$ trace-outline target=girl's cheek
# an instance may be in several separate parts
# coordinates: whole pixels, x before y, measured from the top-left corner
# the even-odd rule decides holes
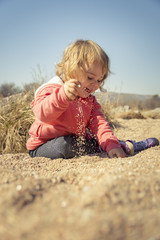
[[[96,86],[95,87],[95,91],[99,89],[101,87],[98,85]]]

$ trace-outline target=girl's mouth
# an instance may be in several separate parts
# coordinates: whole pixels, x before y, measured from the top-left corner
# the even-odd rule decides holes
[[[91,92],[90,89],[86,88],[84,88],[84,91],[87,91],[85,92],[90,93]]]

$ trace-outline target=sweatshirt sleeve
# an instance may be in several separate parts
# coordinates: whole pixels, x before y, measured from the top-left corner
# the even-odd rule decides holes
[[[107,121],[104,117],[103,113],[102,113],[100,104],[96,101],[95,97],[94,97],[92,113],[91,112],[91,117],[89,122],[89,126],[88,126],[92,133],[96,138],[99,144],[102,148],[104,151],[109,152],[111,149],[120,147],[118,139],[114,135]]]
[[[58,85],[58,86],[54,84],[49,84],[51,85],[46,86],[39,90],[35,98],[31,105],[36,118],[41,121],[47,123],[53,122],[55,120],[68,108],[70,102],[65,93],[64,88],[63,86]]]

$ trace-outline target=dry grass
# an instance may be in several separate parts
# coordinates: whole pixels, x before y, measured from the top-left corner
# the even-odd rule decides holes
[[[155,109],[148,111],[143,111],[143,113],[144,117],[149,118],[156,119],[160,119],[160,108],[155,108]]]
[[[33,98],[33,93],[29,92],[28,93],[24,95],[20,94],[16,95],[12,98],[11,98],[9,102],[2,107],[1,106],[0,115],[0,152],[1,154],[5,153],[9,153],[26,152],[26,140],[28,137],[28,130],[33,122],[34,118],[30,104]]]
[[[125,111],[123,112],[119,112],[115,113],[114,111],[114,116],[115,118],[128,119],[149,119],[147,118],[154,119],[160,119],[160,108],[156,108],[158,109],[148,110],[147,111],[143,110],[142,111],[135,109],[131,109],[126,112]]]
[[[145,119],[144,115],[139,111],[129,110],[131,111],[120,113],[118,114],[118,118],[127,119]]]
[[[102,107],[102,111],[106,119],[114,129],[118,125],[117,119],[149,119],[147,118],[156,119],[160,119],[160,108],[151,109],[147,110],[140,110],[139,107],[138,103],[131,108],[129,105],[121,105],[120,102],[120,95],[118,95],[113,99],[111,95],[108,92],[104,95],[100,94],[102,93],[97,94],[97,99],[99,103],[100,103]]]
[[[34,120],[34,116],[30,104],[33,99],[33,92],[26,92],[28,93],[14,95],[7,98],[2,98],[0,101],[0,154],[9,153],[15,153],[26,152],[26,141],[28,137],[28,131],[30,127]],[[102,107],[102,111],[106,119],[110,124],[113,129],[119,127],[118,118],[127,119],[141,119],[150,118],[155,119],[160,118],[160,111],[156,110],[148,111],[147,112],[134,110],[132,109],[126,112],[113,111],[119,106],[118,97],[113,102],[113,98],[111,102],[111,99],[109,93],[106,93],[106,98],[102,100],[102,95],[98,93],[97,99],[100,103]]]
[[[119,125],[117,119],[116,121],[115,115],[112,111],[112,109],[116,108],[118,106],[119,98],[118,96],[117,98],[113,100],[115,101],[111,100],[111,96],[108,91],[107,93],[106,91],[106,96],[104,100],[104,96],[100,93],[97,94],[97,100],[101,105],[102,111],[106,120],[108,121],[110,125],[113,129],[117,127]]]

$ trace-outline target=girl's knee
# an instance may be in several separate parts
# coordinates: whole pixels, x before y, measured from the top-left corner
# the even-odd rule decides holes
[[[65,136],[57,138],[56,143],[57,147],[56,145],[56,148],[61,154],[62,152],[63,158],[68,159],[66,158],[71,158],[75,156],[74,146],[75,142],[75,138],[73,134],[73,136],[71,135],[67,136]]]

